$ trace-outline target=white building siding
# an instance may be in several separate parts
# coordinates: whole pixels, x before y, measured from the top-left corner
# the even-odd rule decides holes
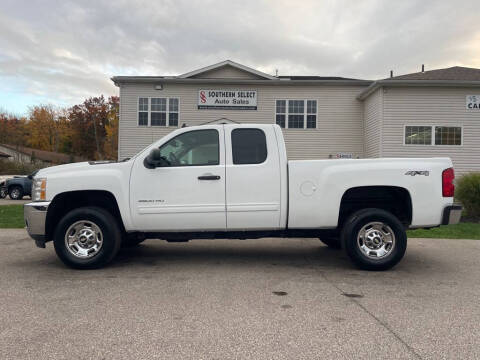
[[[466,95],[480,93],[480,88],[447,88],[406,87],[402,88],[387,88],[384,94],[384,111],[382,145],[382,157],[438,157],[447,156],[452,158],[456,173],[460,174],[470,171],[480,171],[480,112],[466,111]],[[404,125],[463,126],[462,146],[404,145]]]
[[[379,88],[364,101],[364,128],[365,126],[364,139],[365,143],[364,152],[365,157],[381,157],[381,142],[382,132],[383,110],[383,89]]]
[[[221,118],[225,118],[241,123],[275,123],[275,99],[316,99],[318,112],[317,121],[317,129],[284,129],[287,151],[289,159],[301,159],[326,158],[339,152],[346,152],[362,157],[364,144],[363,133],[363,104],[355,98],[365,87],[361,86],[317,86],[227,85],[215,86],[211,84],[202,85],[178,84],[164,84],[164,90],[155,90],[153,84],[122,84],[120,88],[121,101],[120,106],[119,159],[131,156],[177,127],[146,127],[138,126],[137,106],[139,97],[174,97],[179,98],[179,126],[185,123],[189,126],[197,125]],[[257,90],[258,104],[258,111],[236,110],[197,110],[198,89],[208,89],[244,89]]]

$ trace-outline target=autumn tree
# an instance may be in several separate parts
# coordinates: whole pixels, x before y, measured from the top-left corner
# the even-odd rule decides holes
[[[113,96],[108,99],[109,110],[107,115],[108,121],[105,127],[106,136],[104,144],[104,150],[105,158],[112,160],[117,160],[118,156],[118,151],[119,111],[119,97]]]
[[[29,134],[28,144],[34,148],[42,150],[58,152],[59,134],[57,123],[57,112],[52,105],[40,105],[31,107],[29,113],[29,120],[27,126]]]
[[[72,149],[76,155],[80,155],[89,159],[104,159],[103,150],[106,133],[105,128],[109,121],[108,117],[109,107],[103,96],[97,97],[92,97],[85,100],[82,104],[73,106],[68,112],[68,117],[71,123],[72,135]]]

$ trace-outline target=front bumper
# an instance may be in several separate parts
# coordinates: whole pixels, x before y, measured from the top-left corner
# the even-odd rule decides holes
[[[24,204],[24,218],[28,233],[31,238],[35,240],[36,245],[43,248],[45,247],[46,237],[46,232],[45,228],[47,212],[50,202],[34,202],[30,203]]]
[[[444,208],[442,219],[442,225],[446,225],[455,224],[459,223],[461,217],[462,211],[462,206],[457,204],[453,204],[455,205],[451,205]]]

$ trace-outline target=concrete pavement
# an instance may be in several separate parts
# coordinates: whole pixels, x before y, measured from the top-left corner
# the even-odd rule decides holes
[[[123,250],[113,264],[103,270],[77,271],[66,268],[56,257],[51,242],[46,249],[37,249],[23,230],[0,230],[0,358],[5,359],[124,359],[177,358],[181,359],[242,358],[261,359],[284,358],[307,359],[480,359],[480,271],[479,267],[480,241],[460,240],[411,239],[404,259],[394,270],[379,273],[356,270],[341,252],[329,249],[316,239],[204,240],[174,244],[151,239],[133,249]]]

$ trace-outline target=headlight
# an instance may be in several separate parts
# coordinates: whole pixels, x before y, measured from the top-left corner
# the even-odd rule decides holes
[[[32,185],[32,197],[33,201],[47,200],[46,199],[46,187],[47,179],[45,178],[34,178]]]

